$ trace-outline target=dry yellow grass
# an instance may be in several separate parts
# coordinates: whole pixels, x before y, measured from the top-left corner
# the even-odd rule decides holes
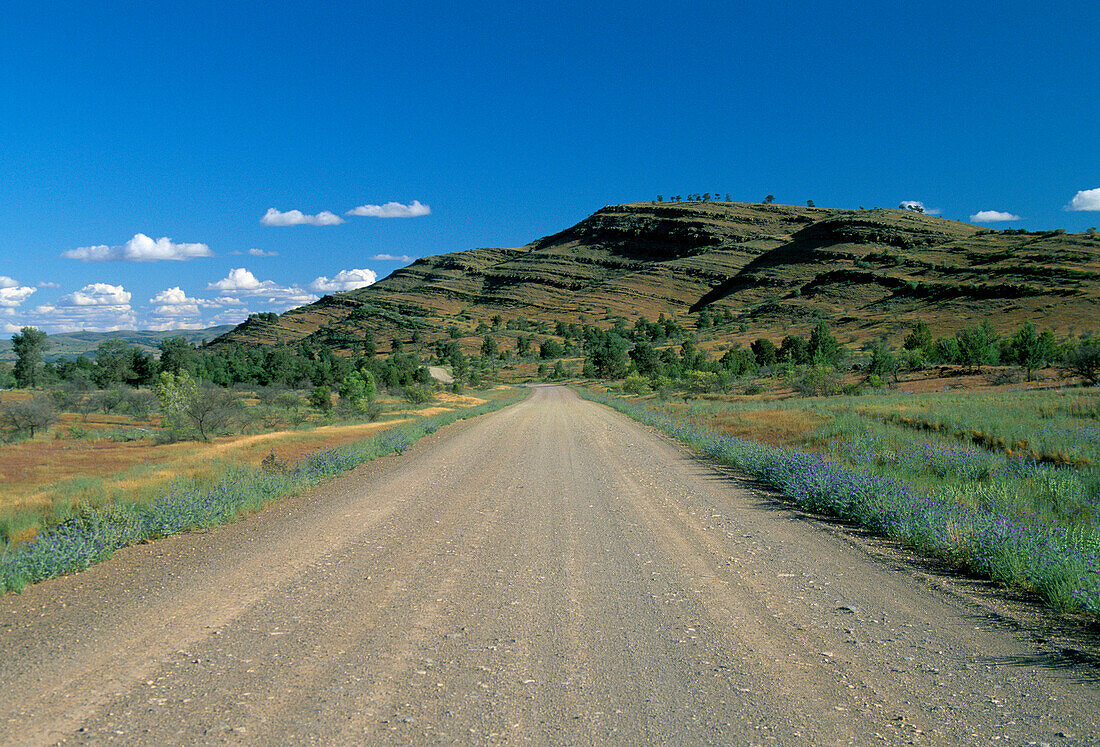
[[[728,413],[717,413],[707,418],[710,426],[730,435],[778,446],[788,446],[802,443],[803,438],[825,422],[824,418],[803,410],[791,410],[769,409],[768,410]]]
[[[293,460],[310,451],[359,440],[400,421],[390,420],[382,422],[322,427],[302,431],[291,430],[252,435],[220,438],[208,443],[192,442],[158,445],[145,441],[119,443],[70,439],[36,440],[0,447],[0,511],[41,511],[50,507],[59,493],[65,492],[70,500],[86,498],[65,485],[78,478],[94,478],[88,485],[96,495],[126,494],[139,498],[156,496],[158,490],[177,478],[199,476],[216,464],[230,462],[257,464],[271,452],[281,460]]]
[[[213,479],[231,465],[258,465],[271,454],[280,462],[293,464],[307,453],[359,441],[413,417],[425,417],[461,408],[474,407],[488,400],[474,396],[440,393],[435,404],[425,408],[390,412],[391,419],[379,422],[320,426],[303,430],[282,430],[256,434],[221,437],[208,442],[155,443],[152,438],[120,442],[73,436],[77,428],[86,433],[128,426],[144,427],[155,433],[157,426],[151,422],[135,423],[132,418],[96,414],[84,419],[70,413],[63,414],[59,423],[46,434],[20,443],[0,445],[0,519],[5,523],[4,536],[8,543],[32,542],[42,522],[79,504],[98,506],[117,500],[151,501],[163,496],[174,482],[181,479]]]

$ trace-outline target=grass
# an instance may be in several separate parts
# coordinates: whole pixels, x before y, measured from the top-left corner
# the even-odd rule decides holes
[[[296,493],[373,458],[407,449],[413,442],[447,424],[504,407],[523,398],[526,393],[496,389],[482,405],[431,414],[388,425],[369,437],[313,451],[292,461],[279,458],[273,450],[256,464],[243,460],[212,463],[195,474],[173,477],[152,495],[122,490],[125,480],[109,482],[92,477],[76,476],[59,486],[54,494],[56,522],[41,525],[39,516],[28,512],[9,514],[2,527],[8,540],[0,553],[0,591],[17,590],[45,578],[78,571],[111,555],[115,549],[137,542],[234,521],[288,495]]]
[[[792,398],[772,402],[705,400],[655,402],[656,409],[722,433],[777,446],[788,446],[819,453],[844,463],[907,481],[926,494],[952,500],[969,508],[994,510],[1023,521],[1037,521],[1067,526],[1100,524],[1100,425],[1097,421],[1100,390],[1076,388],[1026,392],[956,391],[919,394],[892,393],[856,397]]]
[[[781,402],[661,401],[582,392],[782,490],[803,507],[856,521],[884,535],[903,540],[920,552],[940,557],[974,573],[1038,593],[1052,608],[1100,613],[1100,480],[1095,466],[1083,462],[1047,464],[1031,455],[984,448],[949,431],[918,430],[884,417],[882,413],[912,411],[966,414],[969,418],[958,421],[962,434],[979,422],[991,434],[1022,434],[1027,427],[1012,419],[1029,411],[1023,396],[1012,407],[1000,407],[999,393],[967,393],[968,410],[956,395],[942,399],[935,395],[889,395],[787,400]],[[1098,447],[1095,436],[1095,406],[1100,396],[1094,389],[1031,394],[1033,411],[1050,413],[1051,435],[1063,431],[1086,437],[1076,452],[1090,460]]]
[[[63,520],[71,509],[84,502],[99,507],[117,498],[140,502],[155,500],[173,480],[221,471],[236,463],[258,465],[265,455],[274,452],[280,460],[296,460],[310,450],[332,447],[367,437],[399,421],[482,404],[485,400],[473,396],[439,393],[437,406],[414,409],[392,397],[383,398],[384,411],[378,421],[371,423],[353,421],[324,425],[305,418],[299,427],[289,429],[284,418],[273,419],[268,430],[258,430],[259,420],[251,417],[247,434],[218,437],[210,442],[158,443],[158,419],[136,420],[128,416],[95,414],[86,419],[66,413],[51,431],[33,439],[0,445],[0,543],[25,540],[28,527],[53,524]],[[262,409],[254,403],[247,404],[254,411]]]

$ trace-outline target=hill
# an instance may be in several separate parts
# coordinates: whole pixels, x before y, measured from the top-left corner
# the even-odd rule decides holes
[[[107,339],[119,339],[146,352],[155,352],[163,339],[180,336],[195,344],[202,344],[232,330],[231,324],[199,330],[140,331],[127,331],[97,332],[83,331],[68,333],[49,334],[49,347],[45,352],[44,359],[55,360],[62,358],[74,358],[80,355],[93,356],[99,344]],[[16,360],[10,338],[0,341],[0,361],[11,362]]]
[[[895,343],[920,318],[942,336],[987,319],[1006,332],[1028,319],[1061,335],[1093,329],[1100,314],[1100,237],[1092,234],[984,230],[972,225],[898,209],[848,210],[747,203],[633,203],[606,207],[572,227],[519,248],[477,249],[423,258],[367,288],[331,296],[281,315],[256,316],[211,343],[214,347],[236,344],[282,345],[303,342],[357,351],[368,333],[375,336],[383,353],[393,338],[426,342],[446,336],[473,338],[480,321],[491,319],[608,324],[614,317],[655,319],[663,313],[689,328],[697,327],[702,310],[727,322],[708,336],[711,341],[743,342],[763,336],[776,339],[825,319],[843,343],[855,344],[885,335]]]

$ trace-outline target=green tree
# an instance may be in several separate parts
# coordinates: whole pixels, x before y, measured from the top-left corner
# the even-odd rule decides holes
[[[1016,363],[1025,369],[1027,380],[1032,382],[1034,369],[1043,367],[1055,358],[1056,353],[1053,332],[1045,331],[1041,334],[1037,334],[1034,325],[1028,319],[1009,341],[1010,354]]]
[[[156,380],[155,389],[162,415],[162,424],[167,440],[178,441],[187,438],[190,432],[187,410],[189,403],[197,394],[198,386],[192,375],[185,370],[175,373],[166,371],[159,374]]]
[[[1089,383],[1095,385],[1100,383],[1100,339],[1085,338],[1069,348],[1064,356],[1063,363],[1070,371],[1083,378]]]
[[[775,199],[774,195],[770,194],[764,198],[763,203],[766,204],[773,204]]]
[[[877,376],[884,376],[896,374],[898,367],[898,362],[896,357],[889,349],[884,342],[879,342],[871,349],[871,359],[868,368],[869,374]]]
[[[116,337],[102,342],[97,346],[93,379],[100,388],[106,389],[112,385],[130,381],[135,375],[134,368],[135,350],[124,341]]]
[[[327,385],[316,385],[308,397],[309,404],[321,411],[327,413],[332,409],[331,390]]]
[[[373,374],[367,369],[366,371],[354,371],[344,378],[339,393],[341,402],[345,402],[355,411],[359,413],[366,413],[375,399],[377,390]]]
[[[362,342],[363,355],[368,358],[373,358],[377,353],[377,344],[372,330],[364,330],[363,344]]]
[[[496,340],[490,335],[486,335],[480,350],[483,357],[488,358],[494,357],[498,354],[499,350]]]
[[[705,352],[697,349],[690,339],[683,342],[680,349],[680,356],[683,369],[689,371],[702,369],[706,363],[707,357]]]
[[[622,378],[626,374],[629,364],[628,351],[630,347],[630,343],[617,333],[612,331],[602,332],[597,330],[592,340],[591,348],[588,352],[588,359],[595,374],[603,378]],[[586,342],[586,347],[590,344]]]
[[[933,346],[933,339],[930,327],[926,322],[918,320],[904,340],[903,344],[903,348],[907,350],[917,350],[930,351]]]
[[[843,353],[842,349],[836,339],[831,333],[826,323],[822,320],[816,324],[808,342],[810,360],[815,363],[823,363],[829,365],[836,365]]]
[[[775,364],[777,360],[777,348],[770,340],[763,338],[759,338],[750,344],[750,349],[756,361],[759,366],[770,366]]]
[[[564,349],[560,342],[552,339],[545,339],[540,344],[540,358],[547,360],[560,357],[564,354]]]
[[[956,340],[958,348],[958,362],[970,368],[980,370],[982,365],[995,363],[997,356],[997,341],[998,337],[991,323],[987,320],[975,327],[962,330],[956,333]]]
[[[643,341],[636,343],[633,349],[629,354],[638,373],[646,377],[651,377],[657,375],[660,371],[660,362],[657,350],[650,343]]]
[[[811,360],[810,350],[808,341],[804,337],[793,335],[788,335],[783,340],[777,353],[777,360],[784,361],[799,365],[809,363]]]
[[[42,361],[43,353],[48,347],[47,334],[33,327],[23,327],[20,331],[12,336],[12,347],[17,359],[13,371],[17,386],[33,388],[39,385],[38,369]]]
[[[191,371],[195,360],[196,354],[194,346],[185,338],[181,336],[174,336],[161,341],[158,346],[160,353],[159,366],[161,371],[166,371],[177,374],[184,370]]]

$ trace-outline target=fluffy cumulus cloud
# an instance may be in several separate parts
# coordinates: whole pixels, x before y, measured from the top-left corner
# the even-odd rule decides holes
[[[1065,209],[1072,211],[1100,211],[1100,188],[1083,190],[1077,192]]]
[[[317,278],[308,286],[311,291],[327,293],[347,291],[368,286],[376,282],[377,276],[375,272],[369,269],[352,269],[339,271],[332,279],[322,276]]]
[[[16,280],[6,276],[0,276],[0,307],[7,309],[13,309],[27,300],[37,289],[33,287],[24,286]]]
[[[113,307],[128,306],[132,295],[121,286],[117,286],[104,283],[95,283],[84,286],[81,290],[63,297],[62,302],[74,306],[109,306]]]
[[[161,291],[148,302],[153,305],[153,311],[157,316],[166,317],[197,317],[200,313],[201,300],[190,297],[178,286]]]
[[[58,331],[92,330],[105,331],[138,328],[137,319],[130,304],[131,294],[122,287],[104,283],[94,283],[85,286],[79,290],[61,297],[56,303],[36,307],[32,315],[34,325]]]
[[[245,268],[233,268],[225,278],[208,284],[209,289],[218,291],[228,298],[250,297],[264,300],[276,310],[282,311],[318,300],[318,296],[296,285],[282,286],[270,280],[261,281],[252,273]]]
[[[412,263],[417,258],[407,255],[395,255],[383,253],[384,254],[377,254],[371,257],[372,260],[377,261],[389,261],[405,263]]]
[[[1021,220],[1020,216],[1007,212],[991,210],[984,210],[970,216],[970,221],[975,222],[993,222],[1016,221]]]
[[[63,252],[61,256],[86,262],[119,261],[149,262],[156,261],[178,261],[213,256],[209,246],[201,243],[175,243],[166,236],[155,240],[145,234],[139,233],[120,247],[103,245],[83,247]]]
[[[219,281],[213,282],[207,286],[211,289],[226,292],[232,292],[251,291],[261,287],[261,283],[251,272],[244,268],[234,268],[229,273],[227,277]]]
[[[345,221],[331,211],[323,211],[315,215],[307,215],[297,209],[283,212],[271,207],[261,219],[262,224],[268,226],[279,226],[312,225],[316,226],[339,225]]]
[[[415,200],[407,205],[396,202],[389,202],[382,205],[376,205],[368,204],[357,207],[347,212],[347,215],[387,218],[405,218],[429,215],[431,211],[429,206]]]

